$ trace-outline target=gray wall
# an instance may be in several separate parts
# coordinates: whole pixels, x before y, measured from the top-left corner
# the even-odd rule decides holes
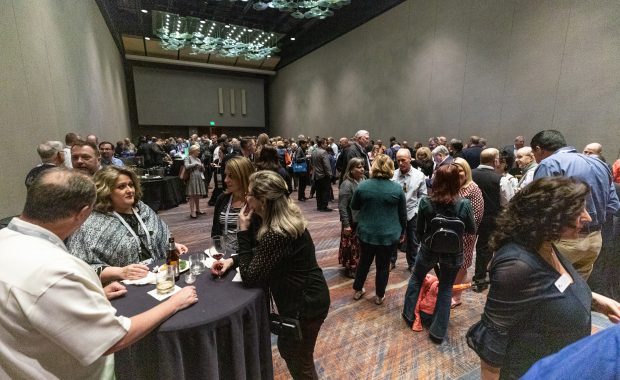
[[[264,79],[260,78],[240,77],[175,70],[162,69],[136,66],[133,69],[139,124],[146,125],[208,126],[210,121],[215,121],[218,127],[224,126],[265,127]],[[223,114],[219,114],[218,89],[222,87]],[[246,94],[246,115],[242,114],[242,106],[241,94],[243,89]],[[234,90],[235,108],[235,114],[231,113],[231,99],[230,90]]]
[[[84,136],[93,132],[102,139],[116,140],[129,135],[129,120],[124,75],[121,57],[101,14],[94,0],[0,0],[0,33],[2,37],[0,61],[0,161],[0,217],[16,214],[21,211],[25,197],[24,178],[28,171],[40,161],[35,149],[39,143],[48,140],[64,140],[65,133],[72,131]]]
[[[618,152],[618,123],[620,116],[620,3],[616,0],[602,1],[539,1],[458,0],[426,1],[409,0],[279,71],[270,88],[270,116],[272,133],[293,136],[303,131],[311,135],[350,135],[360,128],[371,130],[371,137],[387,139],[391,134],[401,139],[426,141],[429,136],[467,137],[473,134],[483,135],[494,145],[510,144],[516,135],[523,134],[527,142],[539,130],[552,128],[562,130],[569,143],[580,148],[590,141],[600,141],[608,158],[615,159]]]

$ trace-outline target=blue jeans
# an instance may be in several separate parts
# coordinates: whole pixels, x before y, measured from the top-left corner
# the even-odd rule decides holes
[[[433,320],[430,329],[430,334],[436,338],[443,339],[446,334],[450,317],[451,305],[452,289],[456,276],[463,261],[463,257],[462,253],[458,255],[445,255],[428,251],[423,245],[417,256],[415,264],[408,285],[406,292],[403,312],[403,316],[409,324],[413,324],[415,307],[417,303],[421,287],[427,273],[438,263],[440,268],[438,294],[433,316]]]

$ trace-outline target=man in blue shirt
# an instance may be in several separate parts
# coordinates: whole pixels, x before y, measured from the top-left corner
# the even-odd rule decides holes
[[[113,165],[122,167],[124,165],[122,161],[114,156],[114,145],[110,142],[104,141],[99,144],[99,150],[101,155],[101,159],[100,163],[102,167]]]
[[[545,379],[593,379],[598,380],[617,379],[620,368],[620,324],[582,339],[568,346],[557,353],[540,360],[525,374],[522,380]]]
[[[534,175],[534,179],[553,175],[579,178],[590,185],[591,193],[586,200],[586,208],[592,220],[580,234],[580,239],[570,240],[561,240],[556,246],[573,264],[582,277],[587,281],[592,271],[593,265],[599,255],[602,244],[601,229],[608,217],[620,210],[620,203],[614,187],[609,167],[597,158],[578,153],[574,147],[567,146],[565,139],[559,131],[553,130],[545,130],[536,134],[531,141],[531,147],[536,160],[539,164]]]

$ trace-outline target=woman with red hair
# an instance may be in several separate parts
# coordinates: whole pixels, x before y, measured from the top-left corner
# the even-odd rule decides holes
[[[406,292],[403,313],[403,317],[410,326],[414,323],[414,310],[420,294],[420,290],[427,273],[439,263],[439,285],[437,298],[429,333],[431,340],[437,343],[441,343],[446,335],[450,314],[452,291],[452,287],[460,267],[463,263],[462,236],[464,232],[475,234],[475,221],[470,200],[459,197],[460,184],[459,169],[455,164],[439,166],[435,174],[432,196],[420,199],[417,220],[416,233],[421,244]],[[440,250],[434,236],[437,231],[435,227],[437,215],[447,219],[452,218],[460,220],[463,224],[461,230],[451,229],[459,235],[460,244],[456,250],[452,249],[448,253],[448,247],[444,245],[444,249]]]

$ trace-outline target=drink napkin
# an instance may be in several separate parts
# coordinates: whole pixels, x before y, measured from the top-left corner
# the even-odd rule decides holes
[[[148,294],[154,298],[159,301],[162,301],[176,293],[182,289],[182,288],[176,285],[172,291],[162,295],[157,292],[157,289],[153,289],[152,291],[147,292],[147,294]]]
[[[144,277],[140,279],[132,280],[123,280],[122,283],[128,285],[141,285],[152,284],[156,284],[156,277],[155,273],[151,272],[148,272],[147,276]]]

